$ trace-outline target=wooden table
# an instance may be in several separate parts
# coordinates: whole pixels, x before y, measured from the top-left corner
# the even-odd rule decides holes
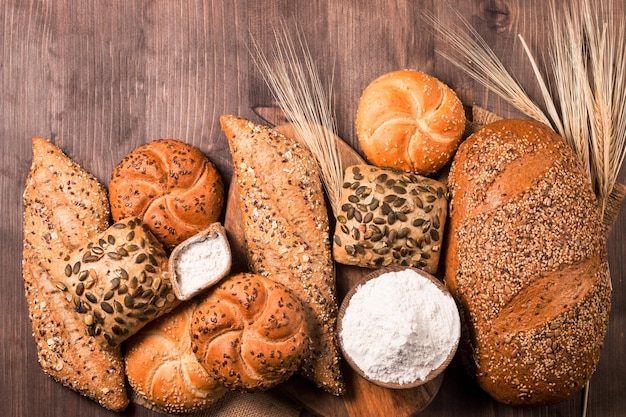
[[[263,44],[272,39],[272,27],[282,18],[300,25],[325,81],[334,69],[334,103],[339,134],[358,150],[354,126],[356,108],[361,91],[379,74],[401,68],[414,68],[433,74],[454,88],[466,105],[478,104],[505,117],[520,116],[513,108],[434,53],[436,41],[419,18],[421,10],[430,10],[445,23],[452,15],[450,7],[438,1],[182,1],[56,1],[6,0],[0,3],[0,134],[2,238],[0,296],[1,416],[29,416],[114,415],[48,379],[38,366],[21,276],[22,221],[22,192],[31,157],[30,138],[36,134],[50,139],[106,184],[112,168],[127,153],[140,144],[163,137],[178,137],[202,149],[218,167],[228,184],[232,171],[227,143],[219,128],[218,117],[228,112],[259,121],[265,107],[273,107],[271,96],[248,52],[250,33]],[[544,0],[467,1],[454,5],[489,44],[535,100],[539,100],[539,90],[516,35],[522,34],[533,51],[543,51],[551,29]],[[588,416],[626,416],[624,396],[626,389],[626,272],[624,261],[626,234],[626,210],[622,210],[608,243],[614,293],[610,326],[599,366],[592,380]],[[481,392],[456,361],[449,368],[439,394],[421,416],[581,416],[581,395],[552,407],[519,409],[498,405]],[[133,408],[132,415],[153,415],[143,408]],[[624,13],[624,2],[617,2],[615,13]],[[620,181],[626,183],[626,170],[622,169]]]

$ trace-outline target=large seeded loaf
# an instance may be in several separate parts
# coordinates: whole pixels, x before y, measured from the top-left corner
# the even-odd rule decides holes
[[[315,159],[310,151],[295,141],[273,130],[234,116],[222,116],[220,122],[229,141],[240,200],[248,262],[251,271],[268,277],[287,286],[304,304],[310,326],[312,356],[306,358],[303,367],[303,374],[325,390],[336,395],[343,393],[345,387],[340,370],[340,359],[336,331],[338,309],[337,305],[334,270],[330,244],[328,213]]]
[[[468,366],[483,389],[500,402],[518,405],[536,405],[558,402],[580,390],[590,378],[598,362],[607,327],[611,300],[610,279],[600,216],[591,184],[571,150],[561,138],[541,123],[519,120],[502,120],[487,125],[462,144],[453,161],[449,178],[451,202],[445,281],[461,308],[464,323],[463,352]]]
[[[119,411],[124,409],[129,402],[125,388],[123,363],[120,350],[87,334],[87,329],[79,316],[67,302],[64,293],[56,286],[63,276],[63,263],[70,252],[82,246],[108,227],[109,215],[109,204],[106,190],[95,178],[66,156],[59,148],[42,138],[33,138],[33,158],[24,193],[24,220],[23,277],[39,362],[44,372],[57,381],[98,402],[108,409]]]

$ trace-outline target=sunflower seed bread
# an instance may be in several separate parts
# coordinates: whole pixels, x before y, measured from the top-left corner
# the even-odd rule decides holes
[[[502,403],[518,405],[540,405],[562,401],[581,389],[593,374],[604,342],[611,302],[610,280],[601,218],[590,182],[572,151],[561,137],[540,123],[520,120],[502,120],[488,125],[467,139],[461,146],[453,161],[449,177],[451,200],[447,247],[445,258],[445,281],[460,307],[464,323],[461,350],[468,368],[485,391]]]
[[[45,373],[60,383],[96,401],[106,408],[117,411],[125,409],[129,402],[125,387],[124,367],[120,347],[112,347],[96,338],[88,335],[80,318],[66,300],[63,293],[56,285],[63,274],[61,264],[72,250],[77,249],[108,227],[109,215],[109,204],[106,190],[98,180],[62,153],[60,149],[45,139],[36,137],[32,139],[33,158],[23,197],[24,205],[23,234],[24,238],[22,269],[27,302],[40,365]]]
[[[331,394],[338,395],[344,392],[345,386],[340,369],[340,356],[337,341],[336,328],[338,311],[334,271],[330,242],[328,214],[315,159],[305,147],[273,130],[236,116],[225,115],[220,118],[221,125],[230,145],[240,202],[248,264],[251,271],[268,277],[290,288],[303,304],[310,328],[312,354],[304,359],[302,370],[303,375]]]
[[[409,266],[421,269],[432,274],[437,271],[442,246],[443,232],[447,216],[448,190],[444,184],[432,179],[417,175],[369,165],[354,165],[346,169],[341,194],[341,211],[337,218],[337,225],[335,229],[333,251],[334,258],[338,263],[373,268],[391,265]]]

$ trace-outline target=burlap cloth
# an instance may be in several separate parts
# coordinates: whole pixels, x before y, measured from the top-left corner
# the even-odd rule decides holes
[[[292,417],[298,417],[302,411],[302,407],[296,405],[282,398],[278,394],[271,392],[246,393],[232,392],[228,393],[215,403],[211,405],[205,410],[191,414],[176,414],[187,417]],[[133,392],[131,398],[132,402],[161,413],[167,415],[169,414],[154,407],[147,403]]]

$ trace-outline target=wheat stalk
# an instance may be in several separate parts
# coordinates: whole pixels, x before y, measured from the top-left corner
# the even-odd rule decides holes
[[[476,80],[527,115],[548,125],[552,124],[542,110],[531,100],[523,89],[507,70],[503,64],[477,31],[461,16],[459,12],[452,8],[458,19],[459,23],[447,24],[444,28],[430,12],[423,12],[423,18],[436,32],[448,47],[450,53],[437,47],[434,51],[471,76]]]
[[[554,80],[553,90],[548,87],[532,53],[523,38],[519,36],[523,48],[530,61],[542,95],[547,114],[529,97],[474,28],[455,10],[459,23],[443,26],[431,14],[425,13],[424,18],[433,28],[451,53],[437,48],[437,53],[464,71],[528,116],[550,126],[562,136],[573,149],[592,182],[603,217],[608,199],[615,185],[626,154],[626,85],[626,40],[625,23],[623,15],[618,23],[614,21],[611,7],[602,0],[572,0],[559,9],[556,0],[550,0],[551,24],[555,29],[549,50],[551,57],[551,74]]]
[[[301,33],[297,32],[297,45],[301,53],[301,59],[294,42],[291,38],[286,24],[282,22],[280,28],[274,28],[275,46],[271,53],[271,62],[262,50],[259,44],[252,38],[254,50],[253,58],[279,106],[293,125],[295,133],[311,151],[317,162],[320,173],[333,212],[336,217],[340,211],[341,187],[343,180],[343,168],[330,101],[332,87],[327,96],[308,47]]]

